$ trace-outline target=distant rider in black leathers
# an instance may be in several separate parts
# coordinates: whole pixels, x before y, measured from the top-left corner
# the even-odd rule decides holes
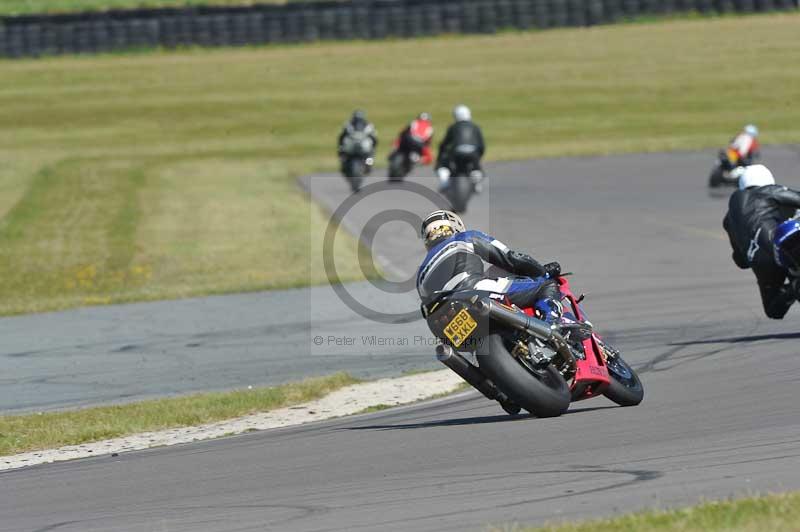
[[[344,126],[338,138],[338,151],[340,158],[344,163],[343,156],[343,145],[344,139],[358,131],[362,131],[368,135],[373,141],[373,150],[377,147],[378,142],[376,129],[373,124],[368,121],[366,114],[363,110],[355,110],[350,119]]]
[[[453,110],[454,123],[448,129],[444,138],[439,147],[436,167],[440,182],[440,190],[445,190],[449,181],[450,173],[450,165],[456,152],[461,151],[467,154],[474,154],[475,172],[471,177],[476,186],[476,191],[480,192],[483,171],[480,165],[480,161],[485,151],[485,145],[483,135],[479,126],[473,122],[470,109],[464,105],[458,105]]]
[[[511,250],[501,242],[481,232],[466,229],[460,217],[451,211],[437,210],[428,215],[422,223],[421,232],[428,253],[418,270],[417,279],[417,289],[423,304],[428,304],[435,292],[454,290],[483,290],[505,295],[514,304],[521,308],[535,308],[541,319],[550,323],[556,322],[561,316],[560,293],[556,279],[560,274],[560,266],[556,261],[542,265],[527,254]],[[515,275],[524,277],[493,277],[486,274],[484,261]]]
[[[777,226],[795,215],[796,210],[800,208],[800,192],[776,184],[771,172],[764,165],[752,165],[747,167],[739,182],[739,190],[733,193],[729,201],[729,209],[723,221],[723,226],[727,233],[733,250],[733,259],[737,266],[743,269],[752,268],[757,280],[765,313],[771,319],[782,319],[796,299],[795,291],[789,284],[785,284],[787,272],[785,268],[776,263],[773,242],[773,236]]]

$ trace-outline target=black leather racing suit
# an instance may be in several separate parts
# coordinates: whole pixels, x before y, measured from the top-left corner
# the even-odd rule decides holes
[[[475,170],[481,170],[480,164],[480,160],[483,156],[485,151],[485,145],[483,136],[480,127],[471,121],[457,121],[449,127],[444,138],[439,147],[436,168],[449,167],[454,157],[456,152],[462,150],[466,153],[472,152],[474,155]]]
[[[547,322],[560,316],[559,293],[558,285],[554,278],[560,274],[560,266],[554,261],[543,266],[529,255],[511,250],[501,242],[479,231],[471,230],[459,233],[440,242],[431,249],[419,268],[417,276],[417,289],[423,304],[427,304],[436,291],[473,289],[505,294],[512,303],[522,308],[533,307],[542,313]],[[506,271],[523,277],[515,278],[486,276],[484,261],[501,268]]]
[[[359,119],[352,119],[345,124],[338,138],[338,150],[341,155],[342,144],[345,138],[357,131],[363,131],[373,140],[373,148],[377,147],[378,142],[376,130],[373,124],[365,120]]]
[[[786,270],[775,262],[773,240],[775,228],[784,221],[792,217],[800,206],[800,192],[778,185],[769,185],[734,191],[729,201],[729,209],[723,221],[723,226],[727,233],[733,250],[733,259],[737,266],[743,269],[752,268],[757,279],[765,313],[771,319],[782,319],[796,298],[794,292],[789,286],[784,284],[786,280]]]

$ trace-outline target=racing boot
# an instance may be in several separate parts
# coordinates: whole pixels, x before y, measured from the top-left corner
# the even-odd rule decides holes
[[[483,183],[485,176],[482,170],[477,169],[470,172],[470,177],[473,182],[473,188],[476,194],[481,194],[483,190]]]
[[[437,176],[439,180],[438,191],[443,194],[448,188],[451,174],[451,172],[449,168],[443,166],[436,170]]]
[[[789,275],[790,273],[789,281],[789,285],[796,299],[800,300],[800,271],[793,269],[789,269]]]
[[[521,410],[520,406],[510,400],[506,399],[507,400],[502,400],[498,399],[499,403],[505,412],[506,412],[510,415],[515,416],[519,414]]]
[[[782,286],[772,299],[764,304],[766,316],[772,319],[783,319],[791,306],[798,299],[793,285],[788,283]]]

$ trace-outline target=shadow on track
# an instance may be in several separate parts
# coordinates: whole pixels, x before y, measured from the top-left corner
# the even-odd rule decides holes
[[[751,343],[763,341],[796,339],[800,338],[800,332],[794,332],[790,333],[783,333],[765,334],[741,336],[724,338],[696,340],[695,341],[675,342],[667,344],[671,346],[685,346],[711,344],[726,343]]]
[[[533,414],[520,414],[512,416],[507,414],[501,414],[490,416],[478,416],[410,423],[388,424],[374,424],[355,427],[344,427],[339,430],[397,430],[427,428],[432,427],[461,426],[495,423],[501,423],[537,419]],[[621,408],[615,405],[590,407],[569,410],[563,415],[569,415],[600,410]]]

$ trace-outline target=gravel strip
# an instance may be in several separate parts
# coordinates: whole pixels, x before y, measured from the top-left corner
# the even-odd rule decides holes
[[[86,444],[61,447],[57,449],[31,452],[0,457],[0,471],[53,462],[146,449],[150,447],[181,444],[256,430],[263,430],[307,423],[357,413],[371,406],[405,404],[456,390],[464,382],[449,369],[397,378],[380,380],[348,386],[317,400],[302,404],[201,426],[179,428],[138,434]]]

